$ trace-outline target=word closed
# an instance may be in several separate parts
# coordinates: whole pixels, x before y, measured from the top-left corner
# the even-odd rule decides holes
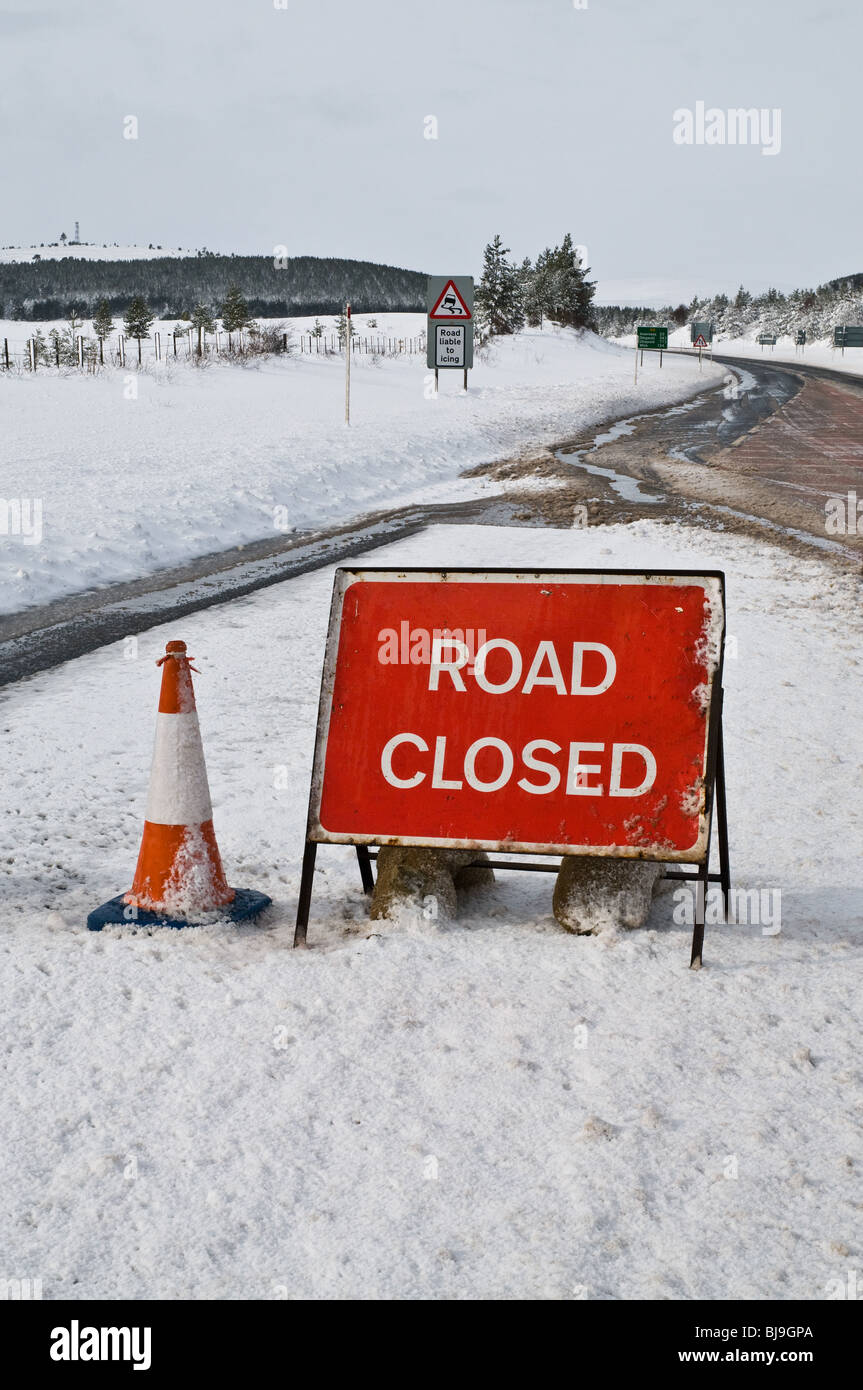
[[[722,575],[553,572],[338,570],[324,673],[310,813],[309,837],[315,841],[418,844],[693,860],[705,855],[705,788],[713,690],[722,651],[724,612]],[[422,646],[397,640],[404,632],[429,634]]]

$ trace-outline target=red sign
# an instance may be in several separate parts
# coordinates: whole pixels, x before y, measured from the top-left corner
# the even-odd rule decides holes
[[[699,335],[694,341],[694,346],[705,347],[707,346],[707,341],[703,335]]]
[[[347,843],[406,843],[554,853],[609,854],[665,860],[702,860],[706,850],[705,783],[712,694],[720,663],[724,628],[723,575],[685,573],[338,570],[336,578],[323,682],[309,825],[310,840]]]
[[[429,319],[444,319],[452,321],[471,320],[472,315],[454,281],[450,278],[429,313]]]

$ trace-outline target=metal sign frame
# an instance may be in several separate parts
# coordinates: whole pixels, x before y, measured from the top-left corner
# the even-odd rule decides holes
[[[720,883],[727,917],[730,882],[722,714],[723,695],[722,682],[725,626],[725,577],[722,571],[664,570],[660,573],[641,570],[554,569],[538,571],[515,571],[510,568],[429,570],[417,568],[338,569],[335,575],[321,685],[294,946],[306,944],[318,844],[355,845],[363,890],[368,894],[375,888],[372,863],[381,844],[475,849],[540,857],[626,858],[686,866],[664,872],[663,878],[692,881],[697,888],[690,967],[698,969],[702,962],[706,891],[710,883]],[[717,664],[709,682],[703,781],[704,801],[699,817],[699,838],[693,850],[662,854],[638,849],[628,855],[623,847],[521,844],[503,845],[498,841],[433,839],[428,837],[387,837],[326,831],[319,817],[344,597],[359,577],[372,581],[401,580],[443,580],[460,576],[515,582],[538,582],[568,579],[606,583],[717,581],[722,607],[722,633]],[[558,873],[559,864],[491,860],[493,868]],[[718,830],[719,872],[711,872],[710,865],[714,811]]]

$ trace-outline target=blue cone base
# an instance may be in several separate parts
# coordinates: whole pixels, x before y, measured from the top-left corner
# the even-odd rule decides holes
[[[124,900],[124,895],[120,895],[91,912],[87,919],[87,928],[92,931],[100,931],[104,926],[112,924],[182,928],[210,924],[171,917],[163,913],[132,908]],[[271,905],[272,898],[255,890],[236,889],[232,903],[214,912],[209,921],[229,920],[236,922],[255,919],[265,908]]]

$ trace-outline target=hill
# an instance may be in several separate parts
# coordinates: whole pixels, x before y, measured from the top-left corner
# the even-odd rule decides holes
[[[114,249],[71,246],[63,255],[34,261],[31,256],[52,248],[19,251],[32,259],[22,261],[9,259],[0,263],[0,319],[37,320],[63,318],[73,307],[84,317],[91,317],[99,300],[106,299],[113,314],[122,314],[134,296],[141,294],[157,317],[174,318],[201,302],[217,310],[231,284],[239,285],[254,315],[266,317],[294,316],[337,313],[348,298],[357,311],[415,312],[425,308],[426,276],[421,272],[367,262],[333,258],[289,257],[277,267],[274,257],[219,255],[205,251],[191,255],[147,250],[143,256],[98,260],[75,252]]]

